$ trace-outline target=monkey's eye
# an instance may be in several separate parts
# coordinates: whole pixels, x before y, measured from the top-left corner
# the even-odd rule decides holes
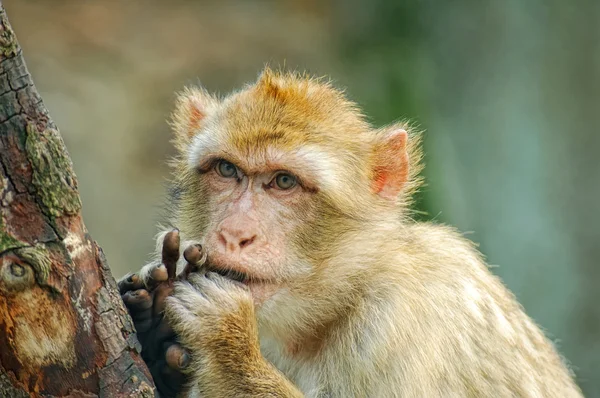
[[[285,173],[281,173],[276,176],[274,182],[278,189],[284,190],[288,190],[296,186],[297,185],[297,181],[296,177],[290,174]]]
[[[220,176],[227,178],[233,178],[237,177],[237,169],[235,165],[225,160],[220,160],[217,164],[215,168],[215,169]]]

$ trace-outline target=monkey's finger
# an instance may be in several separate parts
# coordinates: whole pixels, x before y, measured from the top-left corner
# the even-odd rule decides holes
[[[138,274],[129,273],[125,276],[118,282],[118,286],[120,294],[122,295],[129,291],[137,290],[143,287],[143,282]]]
[[[176,268],[177,262],[179,258],[180,234],[178,229],[174,229],[174,230],[166,234],[163,241],[162,254],[162,262],[165,266],[167,270],[168,279],[173,280],[176,274]]]
[[[192,265],[197,266],[201,266],[206,260],[207,253],[203,246],[199,244],[193,244],[186,248],[184,252],[184,257],[186,261]]]
[[[195,244],[189,246],[184,252],[184,258],[187,262],[185,267],[183,271],[178,275],[178,280],[185,280],[191,272],[197,271],[207,260],[207,251],[199,244]]]
[[[189,365],[190,361],[190,356],[188,352],[180,345],[176,343],[172,343],[167,349],[165,355],[166,362],[170,368],[181,371]]]
[[[153,312],[154,316],[158,316],[158,315],[163,313],[166,303],[166,298],[170,295],[173,290],[173,286],[170,284],[161,284],[157,286],[154,294],[153,307]]]
[[[143,289],[138,289],[138,290],[126,292],[122,297],[125,304],[129,311],[132,315],[148,310],[152,307],[153,303],[153,299],[152,295],[147,290]]]
[[[147,285],[151,288],[155,288],[158,285],[168,280],[168,272],[165,266],[161,264],[152,269],[149,273],[148,281]]]

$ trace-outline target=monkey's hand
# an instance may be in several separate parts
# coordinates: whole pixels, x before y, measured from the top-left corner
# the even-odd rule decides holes
[[[165,235],[163,243],[162,261],[152,263],[144,267],[139,273],[127,275],[118,284],[122,298],[133,320],[142,349],[142,357],[148,366],[161,397],[170,398],[179,395],[187,381],[187,377],[180,371],[187,365],[189,357],[185,350],[177,343],[177,336],[163,315],[165,304],[165,298],[172,292],[175,279],[182,280],[205,261],[206,253],[199,245],[189,246],[184,253],[184,257],[187,263],[182,273],[175,277],[177,262],[179,258],[179,233],[176,229]]]
[[[176,282],[172,295],[166,299],[165,315],[178,336],[180,343],[191,353],[191,364],[185,369],[197,384],[196,388],[212,397],[299,397],[303,396],[291,382],[262,357],[260,351],[254,305],[251,295],[246,286],[213,272],[191,273],[186,281]]]
[[[213,361],[219,361],[221,365],[233,366],[237,368],[241,360],[249,361],[260,355],[254,306],[252,298],[246,287],[214,272],[198,272],[189,275],[187,281],[176,282],[172,295],[166,299],[165,315],[177,335],[182,345],[192,353],[192,361],[202,361],[201,367],[211,366]]]
[[[126,290],[125,283],[120,281],[120,287],[122,291],[122,298],[130,314],[136,329],[138,339],[142,347],[141,354],[149,369],[161,398],[174,398],[183,388],[187,378],[179,369],[187,364],[187,355],[178,343],[174,332],[160,311],[160,307],[164,305],[164,296],[169,293],[163,288],[146,289],[142,287],[141,278],[136,274],[128,278],[134,285],[132,290]],[[167,284],[166,278],[159,286]]]

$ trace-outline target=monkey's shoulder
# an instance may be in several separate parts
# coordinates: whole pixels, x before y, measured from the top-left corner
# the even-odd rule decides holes
[[[416,308],[434,315],[449,316],[455,318],[464,318],[464,326],[476,324],[486,328],[495,323],[497,319],[505,315],[511,318],[510,322],[520,322],[527,318],[512,292],[506,287],[498,276],[492,273],[475,243],[466,238],[456,229],[446,225],[430,223],[414,223],[405,230],[400,244],[403,245],[393,266],[397,291],[390,293],[397,296],[398,302],[409,307],[412,312]]]
[[[488,271],[484,257],[478,249],[476,244],[455,228],[447,225],[429,222],[416,222],[406,226],[401,235],[400,243],[403,247],[398,251],[408,257],[407,261],[414,263],[417,271],[427,271],[452,272],[453,275],[457,275],[456,271],[461,270],[458,274],[476,272]]]

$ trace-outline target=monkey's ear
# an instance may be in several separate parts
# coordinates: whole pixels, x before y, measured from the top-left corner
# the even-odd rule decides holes
[[[374,146],[373,157],[374,161],[372,187],[373,191],[381,197],[394,202],[408,181],[409,175],[409,158],[407,149],[408,135],[407,131],[403,128],[397,128],[387,129],[378,134],[377,141]]]
[[[172,115],[172,124],[174,132],[174,142],[177,148],[181,151],[185,151],[192,138],[196,135],[207,115],[214,111],[218,105],[218,101],[204,89],[199,87],[186,87],[177,97],[175,109]]]

